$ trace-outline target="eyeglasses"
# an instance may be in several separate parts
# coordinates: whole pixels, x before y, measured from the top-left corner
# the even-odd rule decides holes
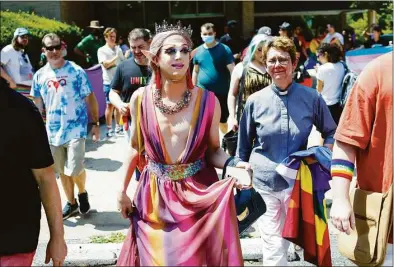
[[[273,58],[269,60],[267,60],[267,65],[269,65],[274,66],[278,61],[279,65],[280,65],[284,66],[288,64],[290,60],[290,58],[284,58],[278,57],[280,58]]]
[[[52,52],[53,51],[56,49],[56,50],[60,50],[62,46],[61,44],[57,45],[48,47],[45,47],[45,49]]]
[[[164,50],[165,53],[172,56],[173,55],[175,55],[179,50],[179,52],[184,54],[185,55],[189,54],[191,51],[191,49],[187,47],[184,47],[180,49],[178,49],[174,47],[170,48]]]

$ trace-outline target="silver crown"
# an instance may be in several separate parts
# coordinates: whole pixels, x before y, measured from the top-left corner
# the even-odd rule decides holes
[[[181,21],[178,21],[176,25],[168,24],[166,20],[163,20],[163,24],[161,25],[157,25],[159,24],[155,23],[155,33],[157,34],[162,32],[173,31],[177,31],[181,33],[186,34],[190,37],[192,36],[192,33],[193,31],[190,24],[188,27],[183,27],[181,23]]]

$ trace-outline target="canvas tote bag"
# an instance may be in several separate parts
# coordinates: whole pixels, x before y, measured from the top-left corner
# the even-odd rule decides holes
[[[355,188],[350,195],[351,202],[355,216],[355,229],[351,231],[351,235],[341,232],[338,236],[338,245],[340,253],[358,265],[363,266],[378,266],[382,264],[385,258],[388,240],[393,221],[392,206],[393,199],[392,184],[386,193],[381,193],[371,192]]]

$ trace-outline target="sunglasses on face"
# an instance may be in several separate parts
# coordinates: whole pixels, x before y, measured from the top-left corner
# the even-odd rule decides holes
[[[280,66],[281,65],[284,66],[288,64],[290,60],[289,58],[281,57],[277,58],[273,58],[269,60],[267,60],[267,64],[273,66],[278,62]]]
[[[19,36],[21,39],[27,39],[30,37],[27,35],[23,35]]]
[[[178,51],[183,54],[186,55],[190,53],[191,51],[191,49],[187,47],[185,47],[178,49],[173,47],[171,48],[165,49],[164,52],[169,55],[175,55]]]
[[[44,48],[48,51],[52,51],[51,52],[55,50],[56,48],[56,50],[60,50],[62,46],[61,44],[58,45],[46,47]]]

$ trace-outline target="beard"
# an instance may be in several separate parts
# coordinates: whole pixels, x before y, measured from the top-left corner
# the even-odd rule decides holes
[[[25,44],[21,43],[16,40],[17,41],[15,41],[13,46],[15,50],[22,50],[22,49],[26,51],[28,44],[29,43]]]

